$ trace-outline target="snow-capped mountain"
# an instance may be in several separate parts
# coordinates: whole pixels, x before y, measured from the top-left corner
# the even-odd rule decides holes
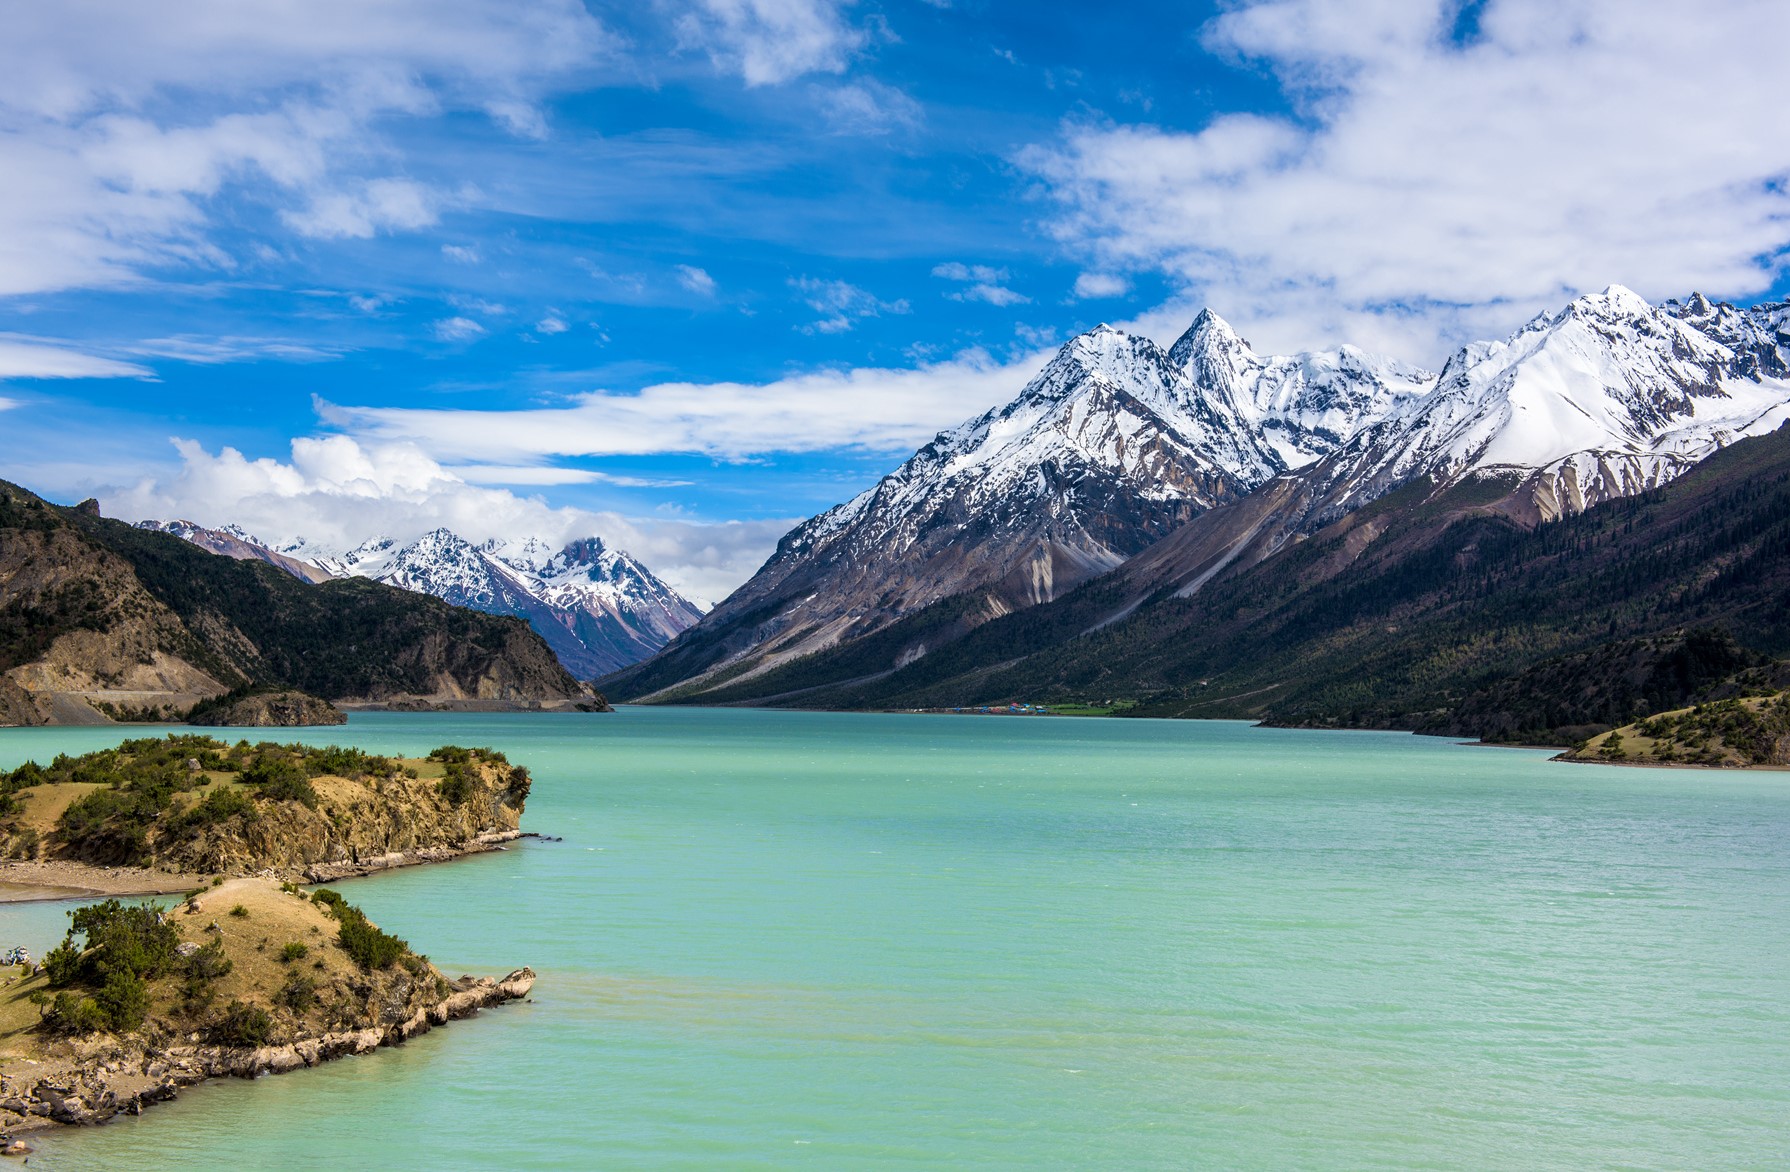
[[[1362,428],[1396,413],[1406,404],[1425,395],[1436,384],[1434,373],[1352,347],[1281,357],[1260,357],[1223,319],[1205,309],[1170,350],[1170,359],[1193,387],[1225,400],[1278,458],[1281,470],[1298,468],[1333,452]]]
[[[980,592],[960,626],[1056,597],[1134,555],[1192,516],[1243,496],[1268,479],[1329,452],[1349,437],[1348,426],[1373,422],[1422,389],[1425,373],[1352,350],[1281,358],[1260,358],[1218,316],[1207,311],[1171,349],[1104,325],[1072,339],[1012,401],[941,433],[877,485],[792,531],[757,575],[705,619],[694,635],[703,669],[751,656],[753,671],[872,632],[947,597]]]
[[[1013,401],[941,434],[877,485],[791,531],[759,574],[625,682],[623,691],[642,694],[709,676],[730,687],[795,657],[869,635],[954,595],[962,604],[896,639],[896,667],[996,615],[1054,597],[1130,558],[1199,513],[1219,511],[1186,530],[1186,558],[1165,546],[1156,580],[1202,583],[1226,567],[1241,568],[1359,507],[1425,475],[1442,487],[1478,475],[1508,481],[1526,516],[1540,520],[1663,483],[1736,438],[1771,431],[1790,417],[1790,304],[1740,309],[1698,297],[1654,307],[1626,289],[1613,287],[1533,320],[1506,340],[1463,346],[1438,375],[1351,347],[1286,357],[1259,357],[1220,317],[1206,310],[1169,350],[1104,325],[1072,340]]]
[[[699,618],[702,612],[626,552],[606,546],[599,538],[589,538],[555,549],[535,538],[475,544],[445,529],[436,529],[406,544],[378,537],[342,554],[312,551],[312,560],[337,575],[366,577],[490,613],[515,614],[528,620],[573,674],[583,679],[593,679],[646,658]]]
[[[218,554],[267,561],[306,581],[317,582],[336,577],[366,577],[488,613],[517,615],[530,623],[574,676],[589,680],[646,659],[701,616],[701,611],[626,552],[610,548],[594,536],[556,549],[536,538],[474,544],[442,528],[407,543],[378,537],[342,553],[300,539],[275,546],[232,526],[213,530],[185,521],[144,521],[139,526],[171,533]]]
[[[1455,352],[1430,392],[1356,435],[1323,469],[1329,500],[1326,516],[1339,515],[1423,474],[1445,485],[1470,475],[1526,479],[1540,517],[1581,511],[1598,501],[1644,491],[1674,478],[1734,439],[1773,431],[1790,417],[1789,306],[1763,306],[1748,312],[1698,298],[1654,307],[1624,287],[1616,286],[1575,300],[1556,314],[1538,316],[1504,341],[1475,343]]]
[[[208,528],[187,520],[139,522],[138,527],[172,534],[211,552],[241,560],[265,561],[304,581],[314,583],[325,581],[334,576],[331,572],[310,562],[280,552],[236,525],[228,525],[221,528]]]

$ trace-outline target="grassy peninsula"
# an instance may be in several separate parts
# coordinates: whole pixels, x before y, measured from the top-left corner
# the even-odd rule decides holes
[[[452,982],[400,938],[381,929],[333,890],[311,892],[265,879],[232,879],[190,894],[174,907],[111,900],[74,910],[67,937],[35,967],[0,968],[0,1130],[8,1135],[52,1124],[95,1124],[173,1097],[180,1088],[211,1077],[282,1072],[399,1042],[483,1007],[527,996],[535,977],[526,967],[499,979],[463,977]]]
[[[1562,756],[1565,760],[1656,765],[1685,765],[1734,768],[1790,768],[1790,690],[1770,695],[1721,699],[1656,715],[1595,736]]]
[[[493,749],[442,746],[423,759],[387,758],[351,748],[223,741],[204,734],[127,740],[114,749],[24,764],[0,776],[0,881],[98,892],[181,891],[220,876],[272,873],[281,878],[319,882],[404,864],[449,858],[515,839],[531,783],[528,772]]]

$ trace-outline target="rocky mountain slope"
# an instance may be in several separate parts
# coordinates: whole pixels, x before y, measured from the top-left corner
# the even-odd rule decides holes
[[[579,679],[591,679],[645,659],[702,616],[697,608],[625,551],[611,548],[594,536],[554,550],[536,539],[472,543],[445,529],[436,529],[407,544],[382,536],[343,552],[300,540],[275,546],[234,527],[208,529],[186,521],[144,521],[139,527],[172,533],[218,554],[269,562],[308,582],[340,577],[363,577],[439,598],[458,606],[525,619],[547,642],[561,662]]]
[[[314,583],[326,581],[337,575],[313,563],[279,552],[234,524],[219,528],[208,528],[187,520],[158,521],[139,521],[139,527],[172,534],[210,552],[237,559],[265,561],[304,581]]]
[[[1139,699],[1134,715],[1252,718],[1293,725],[1401,728],[1512,741],[1568,744],[1669,704],[1696,700],[1721,682],[1764,671],[1750,686],[1785,686],[1764,662],[1790,653],[1790,428],[1731,444],[1668,485],[1546,523],[1524,522],[1509,506],[1517,487],[1489,494],[1484,482],[1467,481],[1437,492],[1427,479],[1380,500],[1247,568],[1221,571],[1189,595],[1162,588],[1131,605],[1137,582],[1109,574],[1050,604],[1005,617],[898,669],[874,669],[908,633],[900,630],[787,667],[763,684],[793,695],[790,702],[821,707],[937,707],[1000,701]]]
[[[1627,290],[1613,288],[1536,319],[1505,341],[1463,347],[1426,390],[1419,372],[1344,352],[1295,360],[1259,360],[1217,319],[1206,313],[1168,354],[1169,386],[1212,409],[1205,419],[1228,438],[1208,433],[1198,455],[1216,483],[1250,488],[1229,497],[1178,495],[1188,518],[1104,574],[1082,575],[1100,609],[1077,614],[1064,638],[1120,623],[1160,596],[1188,598],[1322,536],[1323,558],[1306,551],[1299,571],[1305,586],[1342,575],[1376,545],[1376,557],[1397,558],[1421,546],[1457,520],[1495,518],[1522,530],[1661,485],[1737,439],[1773,432],[1790,414],[1790,307],[1770,305],[1743,311],[1697,298],[1653,308]],[[966,573],[903,609],[879,608],[826,564],[824,545],[855,529],[894,483],[936,485],[927,450],[870,493],[796,530],[761,575],[655,660],[613,681],[620,693],[704,701],[829,703],[827,689],[855,679],[881,695],[877,680],[898,672],[1018,606]],[[792,610],[840,610],[851,622],[796,646],[806,657],[765,653]],[[1154,350],[1115,339],[1097,347],[1077,338],[1051,366],[1057,370],[1075,354],[1087,381],[1104,381],[1099,370],[1135,366],[1115,357]],[[1003,412],[1014,411],[1036,397],[1036,384]],[[958,523],[967,540],[977,537],[976,518]],[[1014,531],[1035,517],[1029,510],[1000,530]],[[928,566],[927,550],[909,555]],[[972,547],[955,555],[974,562]]]
[[[96,507],[59,508],[16,486],[0,482],[0,724],[105,723],[97,704],[176,717],[200,701],[246,686],[290,687],[335,701],[555,705],[595,703],[593,692],[570,676],[526,624],[359,579],[309,585],[266,562],[213,555],[179,538],[100,518]]]
[[[627,675],[620,686],[637,695],[695,678],[734,680],[872,633],[944,599],[976,595],[936,637],[950,638],[982,621],[1054,598],[1120,564],[1203,510],[1242,498],[1265,480],[1334,449],[1354,426],[1370,423],[1421,391],[1427,374],[1355,351],[1261,359],[1216,315],[1206,311],[1171,349],[1103,325],[1070,341],[1013,401],[944,432],[871,489],[790,532],[760,572],[646,667]]]

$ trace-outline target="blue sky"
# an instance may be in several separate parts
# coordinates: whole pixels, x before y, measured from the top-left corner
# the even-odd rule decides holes
[[[746,577],[790,522],[851,496],[935,431],[1015,393],[1055,343],[1102,320],[1169,338],[1208,302],[1265,350],[1357,343],[1435,365],[1461,340],[1501,334],[1579,292],[1619,281],[1655,299],[1696,290],[1741,301],[1785,296],[1790,140],[1774,110],[1786,18],[1774,5],[1366,0],[1106,6],[891,0],[669,0],[628,6],[559,0],[214,0],[74,2],[0,13],[0,341],[0,474],[63,500],[96,493],[119,516],[170,514],[331,545],[448,522],[471,535],[602,533],[709,600]]]

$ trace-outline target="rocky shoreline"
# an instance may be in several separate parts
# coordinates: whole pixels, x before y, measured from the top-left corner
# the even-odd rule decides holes
[[[21,861],[0,861],[0,904],[94,897],[178,894],[208,885],[210,875],[166,872],[145,868],[104,867],[67,860]],[[463,843],[434,845],[338,862],[312,864],[302,868],[268,868],[262,877],[307,883],[322,883],[374,874],[403,867],[452,861],[463,857],[506,849],[509,842],[541,836],[516,830],[486,831]]]
[[[329,1032],[288,1043],[254,1048],[198,1045],[153,1046],[102,1039],[85,1045],[83,1054],[65,1061],[28,1062],[29,1068],[0,1073],[0,1146],[10,1143],[15,1135],[60,1125],[102,1124],[122,1115],[140,1115],[146,1107],[174,1099],[181,1089],[215,1077],[255,1078],[263,1074],[279,1074],[401,1043],[448,1022],[473,1015],[481,1009],[528,997],[537,975],[525,966],[500,979],[462,977],[449,995],[398,1022],[356,1030]]]

